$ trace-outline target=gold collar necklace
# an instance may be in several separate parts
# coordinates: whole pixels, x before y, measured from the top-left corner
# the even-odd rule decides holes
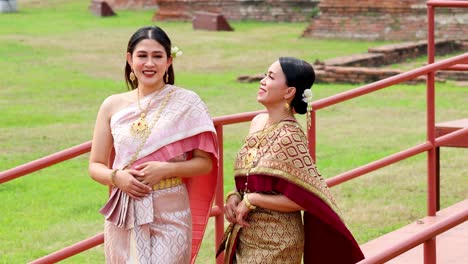
[[[130,131],[133,136],[137,137],[141,137],[147,133],[149,132],[149,127],[146,118],[147,113],[150,105],[153,99],[164,90],[165,86],[162,87],[162,88],[157,91],[155,91],[153,96],[149,99],[148,103],[145,109],[142,109],[140,103],[140,90],[141,89],[137,88],[137,101],[138,107],[140,111],[140,117],[132,123]]]
[[[278,126],[284,121],[288,119],[291,115],[287,115],[287,116],[283,118],[269,126],[267,126],[268,120],[265,125],[258,135],[258,140],[254,147],[248,149],[247,153],[243,160],[244,166],[247,170],[246,175],[246,179],[244,188],[244,192],[249,193],[248,185],[250,172],[252,168],[257,166],[259,162],[261,157],[269,150],[273,143],[273,141],[269,142],[268,147],[262,151],[261,155],[258,155],[261,147],[261,142],[265,140],[270,133],[275,131]],[[275,138],[280,134],[278,133]]]
[[[262,129],[258,132],[253,133],[253,134],[258,133],[258,137],[257,135],[258,140],[252,148],[249,148],[248,152],[245,157],[244,160],[244,165],[245,167],[249,167],[249,172],[252,167],[253,167],[257,165],[258,164],[254,164],[254,159],[256,159],[262,141],[266,138],[268,134],[276,129],[282,121],[286,120],[289,116],[289,115],[285,117],[276,122],[269,126],[266,125],[268,125],[268,121],[267,121]]]

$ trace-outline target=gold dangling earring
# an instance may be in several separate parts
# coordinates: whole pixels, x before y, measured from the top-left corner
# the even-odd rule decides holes
[[[284,106],[287,112],[290,112],[290,105],[287,103],[285,103]]]
[[[166,72],[164,76],[165,81],[166,85],[169,81],[169,77],[167,71]]]
[[[133,83],[136,79],[136,77],[133,71],[134,70],[132,70],[129,75],[129,78]]]

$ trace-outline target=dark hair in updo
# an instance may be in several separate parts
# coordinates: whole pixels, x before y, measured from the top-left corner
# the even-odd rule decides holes
[[[312,65],[305,61],[297,58],[289,57],[280,57],[279,60],[280,65],[285,75],[286,79],[286,84],[290,87],[295,87],[296,91],[295,95],[291,103],[291,107],[299,114],[305,114],[307,111],[307,103],[303,101],[303,94],[304,90],[311,88],[315,80],[315,73]]]
[[[133,55],[136,46],[142,41],[146,39],[152,39],[156,41],[163,46],[165,51],[168,58],[171,56],[171,41],[167,34],[159,27],[155,26],[147,26],[139,29],[132,35],[128,43],[127,52]],[[132,70],[128,62],[126,62],[125,69],[125,80],[128,88],[132,90],[138,88],[138,80],[132,81],[130,80],[129,76]],[[175,79],[174,72],[172,64],[171,64],[163,78],[165,83],[174,84]]]

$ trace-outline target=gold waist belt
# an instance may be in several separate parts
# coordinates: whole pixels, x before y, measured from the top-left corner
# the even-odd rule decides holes
[[[153,186],[153,190],[159,190],[174,187],[179,185],[182,184],[182,179],[178,177],[173,177],[175,178],[171,178],[163,180]]]

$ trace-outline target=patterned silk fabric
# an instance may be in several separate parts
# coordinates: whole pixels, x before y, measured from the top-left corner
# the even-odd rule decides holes
[[[240,232],[238,246],[236,252],[236,259],[237,263],[276,263],[293,264],[301,262],[304,243],[304,237],[301,212],[284,213],[260,208],[251,212],[248,217],[249,227],[240,228]]]
[[[301,263],[301,255],[303,263],[308,264],[322,263],[341,264],[356,263],[364,257],[357,243],[338,215],[338,210],[333,197],[324,180],[319,173],[308,151],[306,137],[296,120],[283,120],[278,124],[247,136],[244,145],[240,150],[236,159],[234,171],[237,190],[241,193],[257,192],[270,195],[284,195],[304,209],[303,213],[297,212],[288,214],[260,208],[251,211],[247,217],[248,227],[241,227],[237,225],[230,225],[226,232],[227,244],[225,250],[225,263]],[[218,253],[224,249],[224,243],[219,248]]]
[[[296,121],[287,120],[281,122],[275,129],[264,134],[260,132],[247,136],[246,142],[239,152],[236,161],[234,171],[235,177],[243,178],[248,173],[251,175],[269,175],[286,180],[311,192],[319,197],[336,211],[338,210],[333,197],[323,178],[322,178],[309,154],[306,136]],[[249,151],[257,145],[256,156],[251,158],[248,157]],[[244,191],[241,187],[240,191]]]
[[[153,222],[145,225],[137,225],[131,229],[120,228],[111,223],[106,220],[105,227],[105,254],[107,263],[128,263],[151,264],[189,263],[191,255],[191,237],[192,233],[191,222],[191,216],[189,206],[188,195],[184,184],[178,186],[152,192],[152,205],[155,213]]]
[[[146,105],[151,102],[148,108],[147,119],[151,131],[147,139],[137,138],[130,131],[131,124],[141,115],[137,103],[130,105],[113,115],[110,123],[114,140],[115,157],[112,169],[123,169],[130,165],[132,169],[139,164],[150,161],[159,161],[176,162],[190,158],[192,150],[199,149],[211,154],[213,163],[213,170],[209,173],[184,180],[184,184],[161,190],[154,190],[150,195],[138,200],[128,199],[128,195],[114,187],[113,192],[117,192],[121,202],[115,204],[121,214],[117,221],[105,221],[105,250],[107,263],[149,263],[180,264],[193,262],[200,247],[202,237],[207,223],[216,185],[216,176],[218,151],[214,126],[205,104],[194,92],[167,84],[159,94],[150,94],[141,99],[141,105]],[[136,152],[138,155],[134,164],[129,164]],[[165,106],[157,117],[161,104]],[[106,205],[113,203],[110,199]],[[196,220],[192,225],[192,218]]]
[[[130,163],[134,154],[137,152],[142,142],[144,147],[139,151],[138,160],[165,146],[175,142],[195,135],[200,133],[209,131],[215,133],[214,127],[206,106],[197,94],[191,91],[171,85],[167,85],[153,99],[154,94],[150,94],[141,99],[140,105],[146,105],[151,100],[146,117],[148,124],[153,127],[151,133],[144,143],[141,138],[135,137],[130,133],[131,124],[140,116],[140,111],[137,103],[134,103],[114,114],[111,118],[111,128],[114,141],[115,157],[113,168],[122,169]],[[167,104],[158,119],[157,115],[159,108],[168,95],[169,96]]]

